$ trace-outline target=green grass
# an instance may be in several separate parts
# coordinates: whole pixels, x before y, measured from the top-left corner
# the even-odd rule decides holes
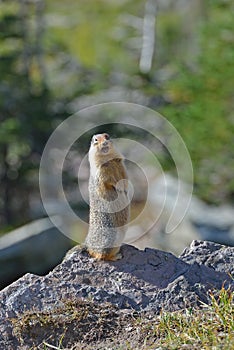
[[[160,338],[160,345],[168,349],[180,349],[182,346],[187,345],[186,349],[230,349],[234,347],[234,316],[233,293],[227,291],[223,288],[218,295],[211,294],[211,306],[203,305],[202,310],[187,310],[186,312],[164,313],[160,314],[159,322],[154,330],[156,335]]]
[[[201,304],[201,308],[192,308],[175,312],[167,312],[163,311],[158,315],[130,311],[126,314],[118,314],[117,309],[110,305],[106,308],[92,303],[71,301],[54,313],[44,312],[28,312],[19,320],[13,320],[15,332],[20,339],[26,338],[32,339],[37,333],[42,341],[40,346],[45,350],[55,349],[57,350],[68,349],[66,345],[68,340],[72,345],[71,349],[75,350],[82,349],[93,349],[95,344],[96,348],[104,349],[109,348],[116,350],[129,349],[154,349],[171,350],[182,349],[229,350],[234,348],[234,293],[227,289],[223,288],[219,291],[209,293],[210,304]],[[53,336],[53,341],[48,340]]]

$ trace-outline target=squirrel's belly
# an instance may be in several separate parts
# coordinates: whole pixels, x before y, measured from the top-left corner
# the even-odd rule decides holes
[[[115,260],[118,255],[119,249],[123,241],[129,217],[129,203],[126,193],[119,194],[114,188],[112,189],[105,190],[105,197],[101,196],[99,178],[91,175],[89,185],[90,212],[89,219],[89,230],[85,242],[85,246],[90,255],[98,259],[109,260]]]

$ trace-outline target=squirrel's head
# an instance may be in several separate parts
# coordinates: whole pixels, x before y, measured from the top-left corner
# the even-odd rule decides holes
[[[101,155],[106,155],[111,151],[112,147],[112,140],[111,142],[110,137],[107,133],[103,133],[101,134],[93,135],[90,148],[91,149],[97,153]]]

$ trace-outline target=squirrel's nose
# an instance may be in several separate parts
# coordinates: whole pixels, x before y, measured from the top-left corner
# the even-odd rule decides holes
[[[108,145],[108,143],[109,142],[105,141],[101,144],[104,146]]]

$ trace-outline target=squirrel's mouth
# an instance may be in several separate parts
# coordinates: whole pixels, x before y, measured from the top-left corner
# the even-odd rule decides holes
[[[104,153],[108,153],[109,149],[109,147],[107,146],[105,146],[101,148],[101,152]]]

